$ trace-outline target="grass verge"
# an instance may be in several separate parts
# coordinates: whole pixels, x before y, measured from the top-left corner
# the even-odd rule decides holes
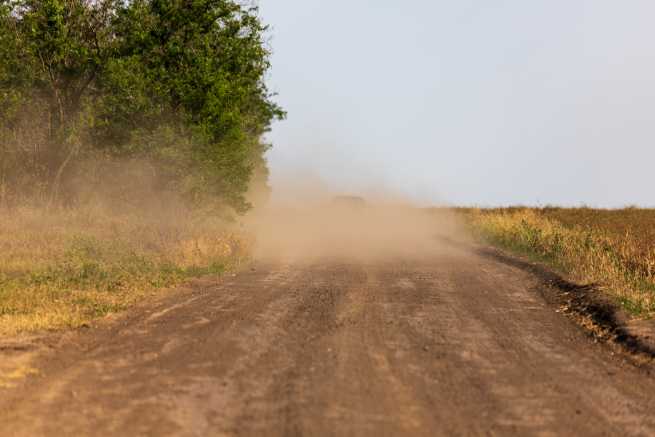
[[[471,209],[461,210],[474,233],[488,243],[544,263],[567,275],[571,280],[580,283],[594,284],[610,296],[631,314],[644,317],[652,317],[655,313],[655,251],[652,245],[644,244],[644,240],[628,232],[617,232],[614,227],[605,225],[609,213],[616,223],[616,212],[586,209],[585,214],[576,209],[566,210],[515,208],[504,209]],[[625,209],[623,230],[629,223],[630,217],[641,217],[634,227],[645,227],[642,214],[636,215]],[[585,216],[585,221],[576,222],[572,218]],[[567,222],[553,217],[568,217]],[[654,220],[655,214],[650,214],[647,219]]]
[[[233,269],[246,260],[249,252],[247,241],[237,234],[229,231],[224,222],[210,218],[181,214],[175,217],[158,215],[115,215],[106,211],[90,209],[47,213],[42,210],[25,208],[10,211],[0,210],[0,335],[12,335],[22,332],[78,327],[93,319],[122,310],[163,288],[174,286],[188,278],[209,274],[220,274]]]

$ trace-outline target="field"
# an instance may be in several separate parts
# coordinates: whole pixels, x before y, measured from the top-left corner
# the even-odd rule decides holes
[[[617,210],[603,210],[587,208],[517,208],[499,209],[460,209],[473,231],[488,242],[547,263],[579,283],[594,284],[606,292],[632,314],[647,317],[655,315],[655,210],[632,208]]]
[[[220,274],[237,266],[246,256],[245,242],[229,230],[225,223],[188,214],[180,214],[174,217],[169,214],[118,214],[98,208],[89,208],[56,212],[30,208],[0,210],[0,336],[39,330],[81,326],[94,319],[123,309],[148,295],[179,283],[187,278],[208,274]]]

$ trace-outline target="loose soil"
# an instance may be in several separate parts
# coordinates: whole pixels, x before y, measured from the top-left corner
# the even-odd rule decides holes
[[[563,313],[544,289],[544,278],[522,264],[463,246],[453,245],[437,254],[362,261],[335,258],[303,263],[257,263],[241,273],[220,280],[204,279],[158,301],[135,309],[113,321],[55,338],[7,342],[0,350],[5,388],[0,388],[0,435],[22,436],[51,435],[306,436],[565,435],[655,435],[655,382],[647,366],[635,366],[633,360],[600,342]],[[16,363],[12,379],[8,363]]]

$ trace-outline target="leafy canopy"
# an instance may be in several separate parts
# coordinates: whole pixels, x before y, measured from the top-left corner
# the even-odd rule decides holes
[[[28,160],[34,164],[25,169],[57,198],[60,188],[84,166],[85,158],[99,156],[146,159],[153,165],[159,186],[182,193],[197,203],[216,199],[241,211],[248,207],[244,195],[254,171],[264,170],[265,145],[261,140],[273,120],[285,115],[273,101],[263,79],[270,66],[265,37],[267,29],[259,20],[257,7],[248,7],[231,0],[136,0],[123,2],[118,0],[0,0],[0,130],[3,134],[0,168],[0,183],[19,184],[9,169]],[[28,151],[24,143],[36,144]]]

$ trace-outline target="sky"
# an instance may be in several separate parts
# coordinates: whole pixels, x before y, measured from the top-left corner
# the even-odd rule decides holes
[[[412,0],[259,0],[262,20],[269,25],[272,68],[267,81],[279,104],[289,113],[286,120],[275,123],[268,139],[274,145],[268,155],[274,196],[294,185],[318,184],[333,192],[368,196],[385,192],[421,203],[490,206],[511,204],[616,207],[630,205],[655,206],[655,2],[651,0]]]

